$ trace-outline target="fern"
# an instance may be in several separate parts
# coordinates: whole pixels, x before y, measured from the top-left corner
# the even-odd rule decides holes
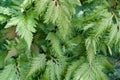
[[[0,75],[0,79],[3,80],[19,80],[18,75],[16,73],[17,71],[14,65],[15,64],[10,64],[8,65],[7,65]]]
[[[65,77],[65,80],[71,80],[72,79],[75,72],[79,67],[83,62],[84,64],[85,59],[82,57],[81,56],[80,60],[76,61],[72,63],[71,62],[71,66],[70,64],[67,70],[67,73]]]
[[[12,27],[13,26],[17,26],[16,29],[17,34],[20,36],[22,37],[20,38],[24,38],[27,44],[29,49],[30,49],[31,43],[32,43],[33,35],[32,33],[36,33],[34,32],[36,31],[34,27],[36,27],[36,22],[34,18],[34,16],[35,15],[31,14],[31,11],[27,13],[27,16],[22,14],[22,15],[15,17],[11,18],[10,20],[5,27],[6,28]],[[28,16],[29,15],[31,16]]]
[[[62,80],[62,77],[61,76],[63,71],[61,70],[65,69],[61,66],[64,66],[60,64],[62,63],[57,62],[55,63],[51,60],[47,62],[47,65],[46,70],[44,76],[44,80],[57,80],[55,79],[60,80]]]
[[[89,63],[84,63],[80,68],[80,69],[76,71],[76,75],[74,76],[74,80],[108,80],[107,76],[102,72],[102,68],[103,70],[102,66],[99,65],[98,67],[98,64],[93,63],[92,65],[87,64]]]
[[[49,33],[46,39],[49,40],[50,40],[52,49],[52,51],[54,54],[54,56],[59,57],[61,57],[63,54],[63,52],[61,48],[60,42],[56,35],[53,33]]]
[[[26,78],[26,79],[30,76],[34,74],[35,72],[40,71],[41,73],[42,69],[43,71],[46,65],[46,56],[43,54],[42,54],[33,59],[30,70]]]
[[[111,64],[107,59],[112,57],[112,55],[119,55],[120,51],[120,24],[119,26],[120,20],[119,12],[120,4],[119,6],[120,1],[116,0],[59,0],[0,0],[0,39],[0,55],[5,57],[0,58],[0,80],[109,80],[110,76],[108,75],[111,70],[114,74],[114,68]],[[114,62],[111,63],[114,64]]]

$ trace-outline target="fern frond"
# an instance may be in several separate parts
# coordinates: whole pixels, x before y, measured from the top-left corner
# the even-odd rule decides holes
[[[35,7],[36,5],[35,10],[36,12],[41,15],[42,14],[44,13],[47,7],[50,2],[51,1],[53,0],[36,0],[35,3]]]
[[[113,26],[112,24],[109,35],[109,39],[108,43],[109,45],[115,43],[117,43],[119,41],[119,37],[117,36],[119,32],[116,24],[114,24]],[[117,41],[117,39],[118,39],[118,40]]]
[[[53,33],[49,33],[47,36],[46,40],[50,40],[50,43],[52,47],[51,50],[52,48],[52,53],[54,53],[54,56],[59,57],[63,55],[63,52],[61,48],[60,41],[57,36]]]
[[[47,23],[52,22],[54,24],[58,25],[59,31],[60,36],[65,40],[69,37],[70,37],[72,32],[71,29],[71,18],[72,16],[75,12],[75,7],[78,3],[77,4],[78,0],[74,0],[76,1],[71,3],[70,1],[58,0],[60,1],[56,0],[40,0],[42,1],[37,1],[36,6],[37,12],[40,14],[45,12],[45,16],[44,14],[45,19],[44,22]],[[46,10],[47,8],[47,12]]]
[[[102,72],[103,68],[103,67],[96,63],[95,63],[91,65],[87,64],[89,63],[85,63],[80,67],[81,68],[77,70],[75,76],[74,74],[74,79],[72,80],[108,80],[107,75],[106,77],[105,73]],[[98,67],[98,65],[99,65],[99,66]]]
[[[96,51],[96,46],[97,48],[96,43],[97,42],[93,39],[89,38],[87,39],[86,40],[86,47],[88,60],[90,63],[91,64],[95,57]]]
[[[81,56],[80,60],[74,61],[76,62],[71,63],[71,65],[69,65],[66,73],[65,78],[64,80],[71,80],[72,79],[75,72],[79,67],[80,65],[84,63],[85,59],[82,57]]]
[[[96,56],[96,60],[95,61],[105,68],[107,70],[113,71],[114,68],[112,64],[110,63],[108,58],[101,55],[97,55],[99,56]]]
[[[51,60],[47,62],[47,65],[46,70],[44,74],[44,80],[62,80],[61,75],[64,75],[62,73],[64,69],[63,67],[62,69],[62,65],[58,62],[56,62],[56,63]]]
[[[24,8],[30,4],[32,0],[24,0],[22,4],[20,5]]]
[[[23,10],[32,4],[35,0],[24,0],[22,4],[21,3],[21,7],[23,8]]]
[[[103,32],[104,34],[104,32],[107,28],[108,27],[112,26],[111,25],[113,16],[109,13],[106,13],[106,15],[104,15],[105,19],[104,18],[101,22],[100,20],[99,26],[95,28],[96,33],[95,36],[95,37],[99,37]]]
[[[9,15],[7,16],[11,15],[11,9],[9,8],[7,8],[0,6],[0,13],[5,15]]]
[[[70,37],[71,37],[72,33],[72,29],[71,26],[72,28],[71,24],[72,26],[71,21],[72,15],[75,14],[75,8],[76,6],[79,2],[76,4],[77,3],[72,3],[72,0],[70,3],[69,0],[68,1],[60,0],[58,3],[59,12],[57,13],[59,13],[58,20],[56,20],[56,24],[58,24],[59,28],[58,26],[60,36],[64,39],[62,40],[66,40]],[[78,1],[79,0],[75,0],[74,2]]]
[[[57,80],[62,80],[61,76],[62,74],[62,70],[63,72],[64,68],[62,68],[61,64],[56,64],[55,67],[55,71]]]
[[[11,65],[7,65],[0,75],[0,80],[18,80],[18,75],[16,74],[17,70],[15,68],[14,64],[9,64]]]
[[[56,80],[55,67],[55,63],[51,60],[52,61],[48,61],[47,64],[46,70],[44,74],[44,80]]]
[[[51,1],[49,4],[49,5],[48,5],[49,7],[47,8],[46,15],[45,15],[45,21],[43,22],[48,23],[48,22],[54,22],[55,23],[56,20],[58,17],[59,13],[58,13],[58,9],[57,6],[56,6],[54,1]],[[53,18],[56,18],[55,20]],[[55,11],[57,12],[55,13]],[[57,14],[55,15],[55,14]],[[57,16],[56,15],[57,15]],[[54,20],[54,21],[53,21]]]
[[[33,35],[32,33],[36,33],[34,32],[36,31],[34,27],[36,27],[36,22],[34,18],[35,17],[34,14],[33,14],[30,12],[28,12],[27,15],[23,15],[23,14],[16,17],[11,18],[10,20],[5,27],[6,28],[12,27],[13,26],[17,26],[16,29],[17,34],[20,36],[22,37],[20,38],[24,38],[27,44],[29,49],[30,49],[31,43],[32,43]]]
[[[27,76],[26,79],[32,75],[36,72],[39,71],[40,72],[45,69],[46,63],[46,56],[43,54],[38,55],[37,57],[33,58],[31,65],[30,71],[29,71]]]

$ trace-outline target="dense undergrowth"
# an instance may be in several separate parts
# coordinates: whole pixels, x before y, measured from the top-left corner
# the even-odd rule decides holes
[[[0,80],[120,80],[120,62],[119,58],[120,48],[120,0],[0,0]]]

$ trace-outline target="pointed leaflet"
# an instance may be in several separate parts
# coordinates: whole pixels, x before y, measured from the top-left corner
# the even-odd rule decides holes
[[[44,74],[44,80],[56,80],[55,67],[55,63],[51,60],[47,62],[47,65],[46,70]]]
[[[6,28],[14,26],[16,26],[16,31],[19,36],[21,36],[21,38],[24,38],[27,44],[29,49],[30,49],[31,44],[32,42],[33,36],[32,32],[33,33],[36,31],[34,27],[36,27],[36,22],[34,18],[34,14],[31,14],[35,12],[29,12],[25,15],[23,14],[16,17],[11,18],[10,20],[5,27]]]
[[[96,31],[95,37],[99,37],[103,32],[104,34],[104,32],[107,28],[107,27],[111,26],[113,16],[109,13],[105,12],[103,13],[106,13],[105,17],[104,15],[105,19],[103,17],[102,21],[101,21],[96,25],[97,27],[95,27],[95,33]],[[99,24],[99,25],[98,27],[97,25]]]
[[[62,66],[59,62],[56,62],[56,63],[51,60],[50,59],[47,63],[46,72],[45,70],[44,76],[44,80],[62,80],[61,77],[63,68],[62,70],[62,68],[63,64]]]
[[[48,6],[49,6],[46,13],[45,18],[45,22],[44,20],[45,23],[52,22],[53,18],[55,17],[54,14],[54,13],[56,10],[55,11],[56,7],[54,1],[51,1]],[[59,13],[58,12],[58,14],[59,14]]]
[[[11,9],[0,6],[0,14],[9,15],[11,15]]]
[[[85,61],[84,57],[81,57],[80,60],[75,61],[70,64],[72,65],[69,65],[65,76],[65,80],[72,80],[70,79],[74,76],[73,75],[77,69],[78,69],[80,65],[84,63]]]
[[[22,8],[24,9],[32,4],[33,1],[34,3],[34,0],[24,0],[22,4],[21,5]]]
[[[59,32],[60,36],[64,39],[62,40],[67,40],[71,35],[72,34],[71,25],[71,20],[72,16],[75,12],[75,8],[77,4],[79,4],[78,0],[74,0],[74,2],[69,0],[60,0],[58,1],[58,5],[59,13],[58,11],[59,15],[57,20],[56,18],[56,23],[57,23],[59,27],[58,26],[59,30]],[[78,2],[78,3],[75,3],[77,2]]]

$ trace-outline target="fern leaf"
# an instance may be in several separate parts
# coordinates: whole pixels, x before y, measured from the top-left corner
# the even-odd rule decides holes
[[[52,21],[55,16],[54,17],[54,12],[57,11],[56,8],[54,1],[51,1],[48,6],[49,6],[47,9],[47,11],[45,17],[45,22],[44,20],[45,23],[52,22]],[[59,15],[58,11],[57,14]],[[56,18],[58,18],[57,16]],[[53,22],[54,22],[54,21],[53,20]]]
[[[51,0],[37,0],[35,1],[36,5],[35,11],[39,14],[41,14],[39,15],[43,14],[47,7],[50,1],[53,1]]]
[[[35,0],[24,0],[22,4],[21,5],[22,9],[21,7],[22,13],[25,9],[25,8],[29,7]]]
[[[75,2],[70,3],[70,1],[66,1],[60,0],[61,1],[55,0],[40,0],[42,1],[37,1],[36,6],[36,8],[39,14],[44,13],[45,11],[45,16],[44,14],[45,19],[44,22],[47,23],[52,22],[54,24],[58,25],[59,31],[60,36],[64,39],[62,40],[68,40],[66,39],[70,37],[72,32],[71,27],[71,18],[72,16],[75,12],[75,6],[79,3],[75,3],[79,1],[77,0],[75,0]],[[47,6],[48,4],[48,8]],[[47,12],[46,10],[47,8]],[[67,4],[64,4],[65,3]]]
[[[64,15],[60,14],[61,15],[59,19],[57,20],[59,20],[58,23],[59,28],[58,26],[59,32],[60,33],[58,33],[60,37],[62,37],[63,40],[68,40],[69,38],[70,36],[71,38],[72,33],[71,24],[68,18]]]
[[[69,4],[76,5],[81,5],[80,1],[78,0],[73,0],[75,1],[71,0],[68,0]]]
[[[5,27],[6,28],[14,26],[17,26],[16,29],[17,34],[20,36],[22,37],[20,38],[24,38],[27,44],[29,49],[30,49],[31,44],[32,42],[33,36],[32,32],[33,33],[36,31],[34,27],[36,27],[36,22],[34,18],[34,15],[29,12],[28,13],[27,15],[22,15],[15,17],[11,18],[10,20]]]
[[[58,63],[60,62],[55,63],[51,60],[47,62],[47,65],[46,70],[44,76],[44,80],[62,80],[61,75],[62,75],[62,71],[63,69],[61,64]]]
[[[67,40],[70,36],[71,38],[72,33],[71,24],[71,19],[73,14],[75,14],[75,7],[78,3],[77,4],[75,3],[69,2],[70,0],[67,1],[61,0],[58,2],[59,14],[58,19],[56,19],[56,24],[58,24],[59,28],[58,26],[60,36],[64,39],[62,40]],[[79,0],[75,0],[74,2],[78,1]]]
[[[71,66],[70,64],[67,70],[67,72],[65,76],[65,80],[71,80],[75,72],[79,67],[83,62],[84,64],[85,59],[82,57],[81,56],[80,60],[74,61],[76,62],[71,63]]]
[[[95,40],[90,38],[89,38],[87,39],[86,40],[86,48],[87,52],[88,60],[90,63],[90,65],[95,57],[96,51],[96,46],[97,48]]]
[[[62,70],[65,70],[63,69],[62,69],[60,64],[56,64],[55,67],[55,71],[57,80],[61,80],[61,76]]]
[[[30,76],[34,74],[35,72],[40,71],[41,73],[42,69],[43,71],[46,65],[46,56],[44,54],[40,54],[40,55],[34,58],[33,59],[32,61],[30,70],[26,78],[26,79]]]
[[[0,6],[0,13],[5,15],[9,15],[7,16],[11,15],[11,9]]]
[[[104,34],[104,32],[107,28],[107,27],[111,26],[112,21],[112,17],[114,17],[110,14],[106,14],[105,16],[106,18],[101,21],[100,20],[100,25],[94,29],[96,29],[96,32],[95,37],[99,37],[103,32]]]
[[[0,75],[0,80],[18,80],[18,75],[16,74],[16,70],[13,64],[9,64],[11,65],[7,65]]]
[[[112,64],[110,63],[108,58],[101,55],[97,55],[99,56],[96,56],[96,62],[97,62],[106,69],[110,71],[113,71],[114,68]]]
[[[60,41],[54,33],[49,33],[46,39],[51,41],[52,51],[54,54],[54,56],[59,57],[63,55],[63,52],[61,48]]]
[[[10,19],[10,20],[5,27],[6,28],[13,27],[11,26],[16,26],[18,24],[19,20],[19,19],[16,18],[18,17],[14,17]]]
[[[107,75],[106,77],[105,73],[102,72],[103,68],[103,67],[96,63],[92,64],[92,65],[91,67],[88,63],[84,63],[80,68],[80,69],[77,70],[75,76],[74,74],[74,79],[72,80],[108,80]],[[98,65],[99,65],[99,66],[98,67]]]
[[[117,36],[116,36],[118,31],[117,30],[117,26],[115,25],[113,25],[110,31],[108,44],[112,44],[111,43],[115,42],[115,40]]]

